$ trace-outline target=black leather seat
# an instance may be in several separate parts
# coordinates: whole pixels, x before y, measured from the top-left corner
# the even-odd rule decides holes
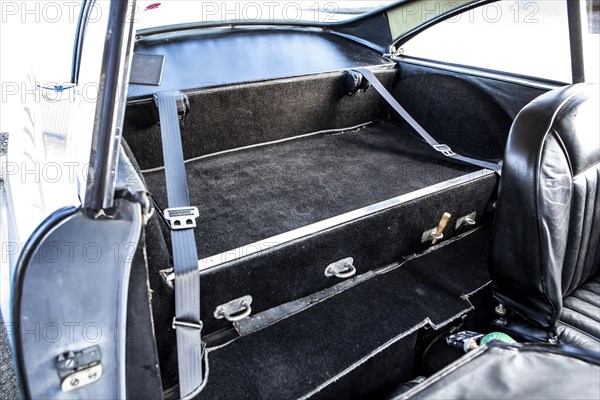
[[[500,186],[489,266],[495,298],[510,311],[562,342],[600,351],[600,122],[599,85],[577,84],[546,93],[525,107],[515,119],[509,136]]]
[[[407,391],[396,391],[389,396],[387,400],[422,399],[555,399],[598,399],[600,395],[600,353],[594,353],[568,346],[560,346],[536,343],[510,344],[495,341],[474,350],[430,377],[417,386]]]

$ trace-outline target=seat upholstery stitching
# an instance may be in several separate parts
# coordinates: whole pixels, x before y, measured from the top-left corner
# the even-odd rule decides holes
[[[568,310],[574,313],[574,314],[578,314],[589,318],[595,321],[600,322],[600,318],[596,318],[595,316],[591,316],[578,310],[572,308],[567,306],[563,305],[563,311],[566,310]],[[600,312],[600,309],[599,310]]]
[[[600,310],[600,305],[593,303],[583,298],[579,297],[578,298],[579,290],[577,290],[567,297],[565,300],[567,300],[570,298],[574,298],[580,301],[595,307],[599,308],[599,312]]]
[[[595,295],[600,295],[600,286],[596,287],[593,286],[593,285],[583,284],[578,290],[578,291],[581,290],[589,292]],[[593,290],[597,288],[599,290]]]
[[[600,339],[596,338],[596,337],[591,335],[591,334],[584,331],[566,322],[564,322],[561,318],[559,321],[560,325],[561,324],[580,333],[585,336],[595,341],[600,343]]]

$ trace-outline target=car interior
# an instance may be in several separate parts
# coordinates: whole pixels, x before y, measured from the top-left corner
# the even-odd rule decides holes
[[[100,25],[92,26],[95,0],[82,0],[68,63],[70,83],[42,85],[31,76],[32,93],[69,94],[72,101],[19,101],[9,130],[0,133],[0,159],[23,160],[21,175],[0,171],[0,230],[3,240],[24,239],[21,247],[10,254],[3,248],[0,329],[0,398],[116,399],[428,399],[600,398],[600,86],[587,76],[583,36],[600,33],[600,8],[596,0],[545,1],[554,8],[545,22],[536,7],[545,2],[502,2],[511,24],[497,24],[483,11],[484,27],[499,26],[500,41],[480,35],[469,20],[457,37],[432,29],[500,3],[492,0],[406,0],[359,8],[352,1],[342,21],[200,20],[191,7],[213,2],[163,2],[133,12],[123,0],[106,2]],[[59,183],[21,179],[40,166],[90,159],[85,171]],[[520,72],[509,65],[528,54],[534,58],[543,53],[548,57]],[[84,80],[99,73],[98,99],[84,98]],[[140,28],[134,18],[145,13],[156,25]],[[453,58],[427,56],[436,44]],[[469,62],[485,47],[484,65]],[[546,31],[525,35],[549,21]],[[514,18],[529,26],[512,30]],[[21,238],[17,223],[30,227]]]
[[[560,85],[538,79],[428,61],[406,56],[387,57],[373,49],[326,30],[278,26],[194,29],[138,36],[136,55],[165,56],[160,90],[182,90],[190,106],[179,114],[190,204],[200,209],[195,234],[200,268],[205,380],[199,399],[258,398],[340,398],[463,397],[476,386],[455,377],[457,373],[506,374],[514,387],[537,376],[535,364],[550,370],[551,344],[564,346],[565,371],[586,361],[575,348],[600,352],[600,230],[598,86],[590,84]],[[146,372],[161,377],[153,385],[131,383],[137,394],[160,388],[169,396],[177,396],[177,343],[172,322],[175,312],[170,228],[162,213],[169,207],[160,132],[156,116],[155,85],[131,84],[121,144],[126,157],[151,194],[155,212],[145,228],[152,315],[131,315],[132,319],[152,318],[157,351],[132,350],[132,362],[143,363]],[[434,138],[462,155],[503,165],[501,173],[450,158],[427,144],[366,79],[356,79],[356,68],[368,68],[406,111]],[[520,344],[495,344],[463,358],[465,340],[448,340],[460,332],[503,333]],[[536,359],[527,367],[509,360],[517,352]],[[590,372],[598,374],[597,359]]]

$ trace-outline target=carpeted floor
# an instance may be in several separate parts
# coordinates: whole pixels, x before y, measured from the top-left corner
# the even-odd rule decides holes
[[[381,349],[403,333],[408,332],[427,320],[439,326],[470,309],[472,304],[460,296],[478,289],[489,281],[486,265],[491,229],[489,225],[433,251],[408,261],[396,269],[374,277],[258,332],[240,338],[226,346],[208,351],[209,369],[208,382],[199,399],[254,398],[287,399],[300,397],[310,393],[318,394],[317,389],[325,382],[342,378],[342,372],[357,363],[368,360],[377,349]],[[410,345],[405,356],[409,361],[412,357]],[[412,367],[409,362],[404,366],[409,372]],[[378,382],[362,382],[376,387]],[[346,392],[354,392],[345,387]]]
[[[236,151],[186,163],[191,204],[200,208],[199,227],[196,231],[200,259],[223,252],[328,218],[466,174],[477,168],[451,162],[439,155],[426,144],[389,121],[372,124],[361,129],[344,133],[315,135],[269,145]],[[167,208],[164,170],[144,173],[148,186],[160,208]]]

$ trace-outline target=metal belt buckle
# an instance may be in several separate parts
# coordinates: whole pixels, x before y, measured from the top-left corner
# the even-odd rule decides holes
[[[202,321],[195,322],[195,321],[192,322],[183,320],[179,320],[175,317],[174,319],[173,317],[172,327],[175,331],[179,325],[179,327],[184,327],[194,329],[196,329],[200,331],[203,329],[203,325]]]
[[[196,227],[196,220],[199,216],[199,212],[197,207],[180,207],[178,208],[169,208],[164,210],[164,217],[168,222],[171,229],[174,230],[192,229]]]
[[[439,145],[434,145],[433,147],[436,151],[440,152],[446,156],[450,157],[456,155],[456,153],[452,151],[452,150],[448,145],[442,144],[437,144]]]

